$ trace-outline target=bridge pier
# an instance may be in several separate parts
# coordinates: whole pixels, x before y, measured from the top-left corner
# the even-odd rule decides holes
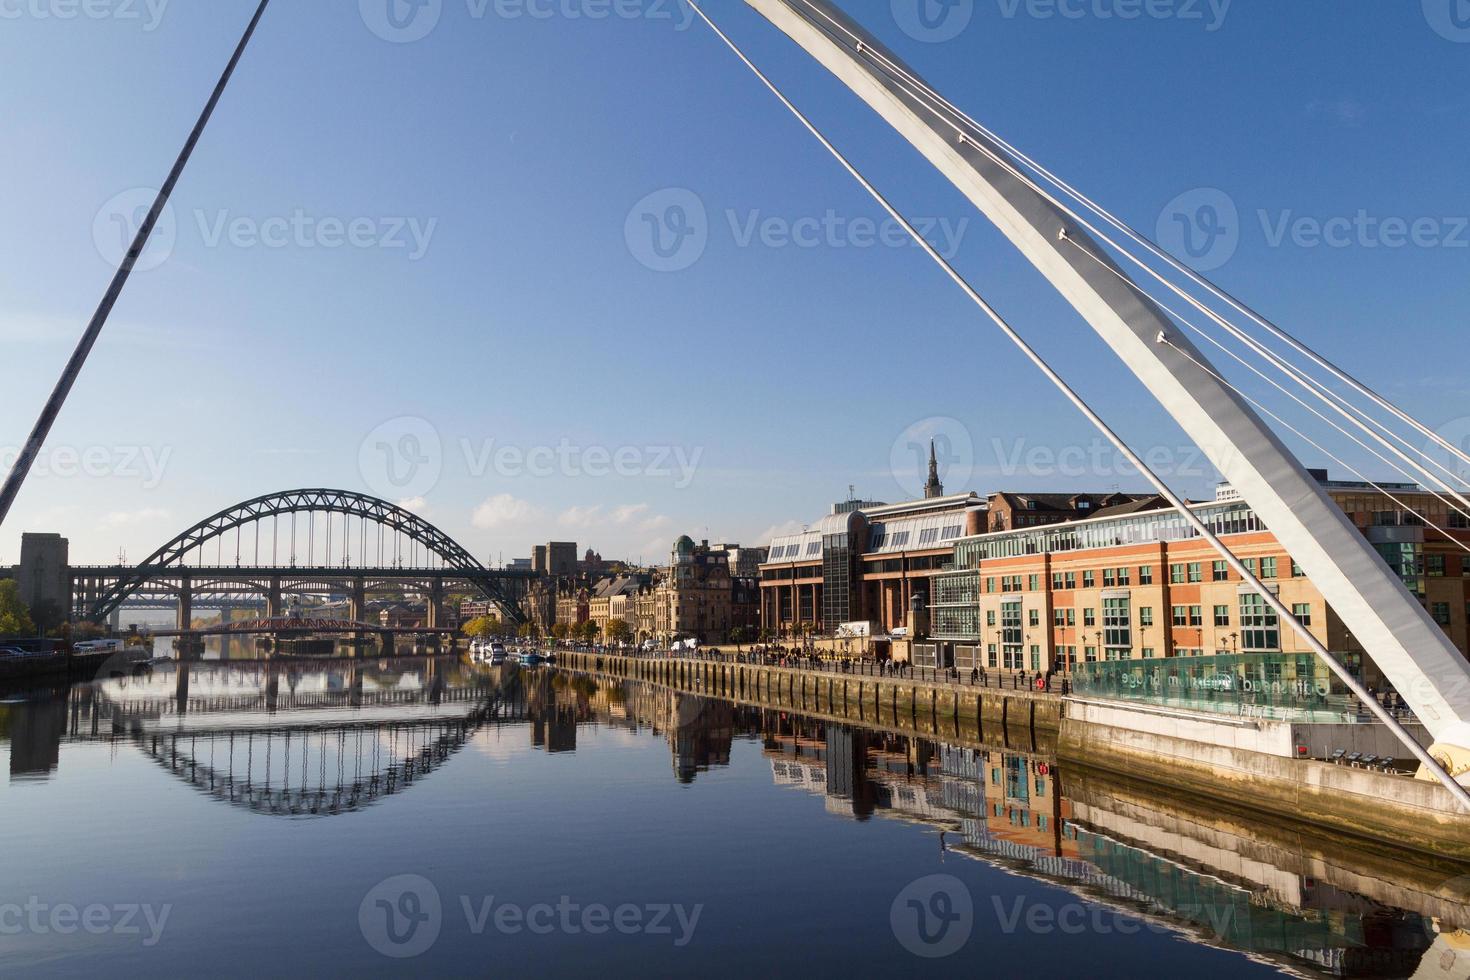
[[[269,582],[269,586],[266,595],[266,619],[276,619],[282,617],[282,595],[281,578],[277,576],[272,576]]]
[[[354,622],[362,622],[366,613],[367,604],[366,597],[366,581],[362,578],[355,578],[352,583],[349,595],[348,613],[347,618]]]
[[[187,573],[180,575],[180,587],[178,595],[178,604],[176,620],[176,629],[181,632],[190,630],[192,626],[192,602],[193,596],[191,578]]]

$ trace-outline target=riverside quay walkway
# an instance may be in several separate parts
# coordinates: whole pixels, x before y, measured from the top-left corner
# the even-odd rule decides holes
[[[900,673],[881,672],[872,665],[852,664],[850,671],[830,662],[813,667],[778,666],[774,658],[723,656],[718,658],[657,655],[627,655],[581,651],[559,651],[557,666],[613,677],[657,683],[675,689],[810,714],[910,731],[966,736],[989,741],[1034,739],[1038,732],[1054,738],[1061,726],[1063,697],[1055,683],[1050,691],[1024,685],[1019,677],[986,675],[986,683],[978,683],[968,674],[958,679],[945,672],[918,668]]]

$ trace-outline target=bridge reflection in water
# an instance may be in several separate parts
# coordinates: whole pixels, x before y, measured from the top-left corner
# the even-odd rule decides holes
[[[11,739],[12,779],[43,778],[58,766],[66,742],[109,742],[134,748],[210,800],[265,816],[306,819],[346,816],[406,792],[454,761],[457,754],[489,729],[520,729],[530,745],[548,752],[576,752],[579,727],[617,728],[652,735],[668,744],[673,778],[686,783],[749,755],[742,742],[761,755],[775,785],[806,793],[840,820],[901,820],[933,833],[948,859],[981,861],[1070,891],[1071,909],[1050,908],[1063,921],[1069,910],[1088,922],[1165,930],[1193,942],[1245,952],[1297,972],[1356,977],[1465,976],[1470,964],[1470,868],[1414,865],[1412,857],[1371,851],[1355,842],[1316,841],[1143,789],[1094,773],[1063,775],[1045,742],[992,744],[844,724],[760,705],[736,704],[648,683],[550,670],[474,669],[452,660],[347,660],[317,663],[198,663],[34,694],[18,704],[0,704],[0,737]],[[995,914],[1028,913],[1017,896]]]

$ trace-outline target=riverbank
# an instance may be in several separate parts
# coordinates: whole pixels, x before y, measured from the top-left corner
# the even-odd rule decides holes
[[[1296,756],[1297,747],[1313,740],[1312,727],[1254,719],[1155,711],[1123,703],[1102,705],[1049,692],[992,688],[899,676],[878,676],[703,659],[632,657],[574,651],[558,653],[558,665],[603,676],[650,682],[681,691],[950,740],[1036,746],[1038,737],[1055,746],[1062,764],[1160,787],[1209,803],[1224,804],[1301,827],[1347,835],[1369,846],[1413,850],[1426,859],[1470,862],[1470,819],[1441,785]]]

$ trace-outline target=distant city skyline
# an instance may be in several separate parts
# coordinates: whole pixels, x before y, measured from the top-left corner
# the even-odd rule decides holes
[[[1025,366],[686,10],[667,17],[520,16],[449,2],[420,39],[384,31],[371,2],[273,6],[173,201],[172,214],[120,305],[0,538],[0,564],[16,561],[22,531],[61,532],[79,562],[139,559],[194,522],[256,494],[315,486],[362,490],[411,507],[484,559],[527,558],[534,543],[570,539],[612,558],[663,562],[679,534],[757,546],[849,495],[892,502],[922,497],[932,437],[948,491],[1142,490],[1144,484]],[[1439,359],[1464,338],[1470,205],[1462,186],[1470,40],[1432,3],[1373,8],[1334,1],[1196,4],[1199,16],[1125,18],[1109,4],[959,3],[960,20],[917,21],[904,1],[846,7],[978,117],[1457,441],[1470,434],[1463,372]],[[8,366],[0,466],[8,467],[110,275],[126,225],[163,175],[255,3],[224,0],[209,5],[138,4],[139,18],[42,16],[34,4],[2,32],[6,210],[0,229],[0,341]],[[719,17],[927,231],[930,237],[1188,496],[1211,496],[1217,474],[1085,328],[979,215],[863,107],[741,3],[710,3]],[[1291,439],[1307,466],[1329,463]]]

